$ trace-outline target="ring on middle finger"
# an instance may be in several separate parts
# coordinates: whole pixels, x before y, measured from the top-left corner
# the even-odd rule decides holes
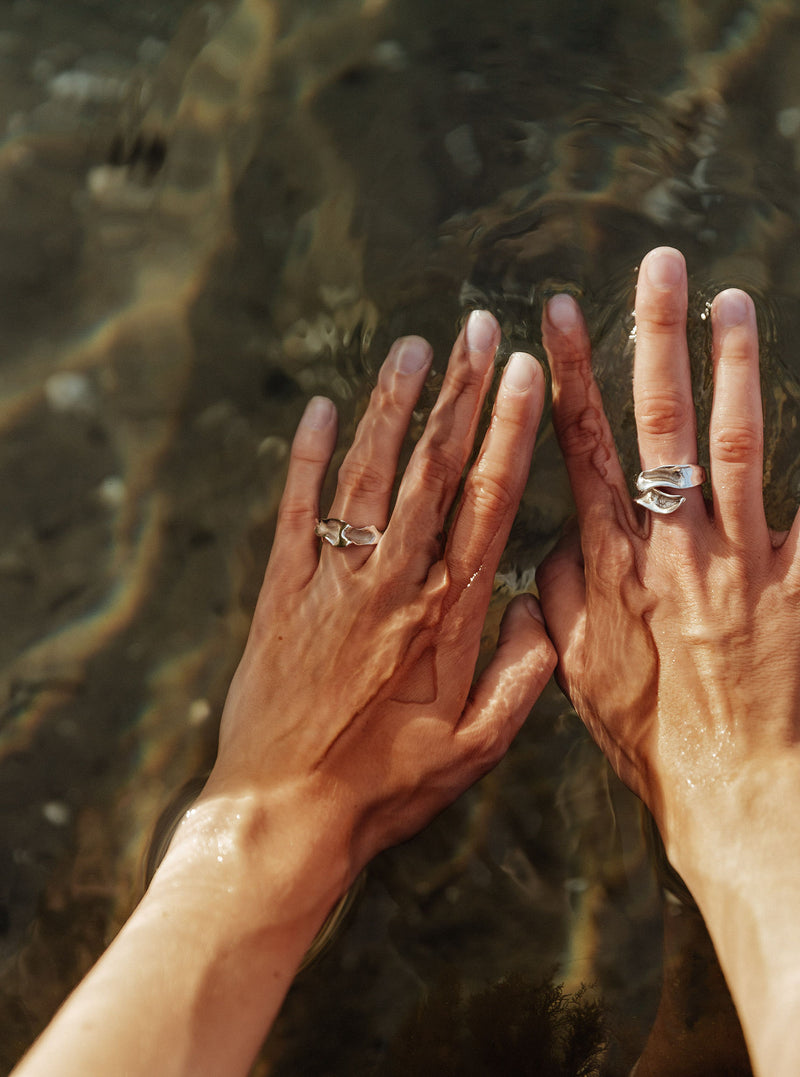
[[[706,478],[706,471],[704,467],[694,464],[682,464],[680,465],[661,465],[655,468],[640,472],[636,480],[637,489],[644,495],[636,499],[636,503],[659,515],[671,514],[685,502],[685,496],[668,492],[672,490],[693,488],[702,485]]]

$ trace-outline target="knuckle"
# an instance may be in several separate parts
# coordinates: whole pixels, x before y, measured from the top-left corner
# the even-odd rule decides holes
[[[593,539],[592,557],[587,561],[587,574],[593,576],[600,585],[617,593],[622,580],[635,580],[638,576],[635,550],[631,542],[626,536],[598,528]]]
[[[662,302],[656,305],[647,304],[644,308],[637,307],[636,314],[637,338],[641,335],[653,337],[673,336],[677,333],[681,334],[685,333],[686,314],[682,305],[671,304],[666,302]]]
[[[386,477],[381,469],[365,460],[354,460],[346,458],[341,465],[338,477],[340,486],[345,487],[351,496],[372,496],[385,493],[387,485]]]
[[[482,368],[476,368],[465,362],[448,369],[447,378],[454,396],[479,392],[482,388],[486,373]]]
[[[291,453],[291,460],[292,464],[304,470],[308,469],[312,470],[316,470],[326,466],[328,462],[328,458],[327,454],[321,451],[316,451],[311,447],[302,444],[298,444],[297,438],[292,446]]]
[[[757,356],[748,338],[743,338],[737,333],[730,333],[724,340],[720,351],[719,362],[729,367],[749,369],[757,366]]]
[[[419,463],[419,473],[422,484],[426,488],[436,489],[447,486],[460,476],[464,466],[464,460],[454,447],[446,442],[435,442],[430,445]]]
[[[403,396],[398,390],[398,384],[395,378],[383,368],[379,374],[378,382],[371,394],[368,412],[372,414],[379,422],[385,423],[391,421],[394,417],[403,400]]]
[[[516,507],[516,498],[514,492],[507,483],[496,477],[484,474],[472,479],[464,497],[471,500],[476,512],[482,516],[489,516],[502,517],[514,512]]]
[[[602,442],[603,430],[601,415],[596,407],[589,405],[577,411],[554,415],[559,442],[565,456],[572,457],[591,456]]]
[[[684,426],[690,414],[691,406],[680,392],[674,389],[665,388],[658,392],[640,397],[635,403],[635,416],[638,433],[648,436],[657,437],[675,433]]]
[[[763,443],[763,434],[759,424],[739,421],[735,423],[731,422],[722,422],[715,425],[712,431],[712,440],[714,455],[721,463],[734,463],[751,460],[761,454]]]
[[[278,526],[291,528],[297,525],[306,525],[309,517],[309,509],[307,503],[297,498],[289,497],[284,497],[279,505],[278,514]]]
[[[584,380],[583,372],[591,368],[590,358],[587,345],[581,341],[576,341],[571,338],[563,339],[559,341],[557,357],[558,366],[562,376],[570,376],[580,371],[582,384]]]

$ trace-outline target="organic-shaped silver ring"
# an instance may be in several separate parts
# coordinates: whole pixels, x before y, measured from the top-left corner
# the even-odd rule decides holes
[[[639,491],[643,492],[643,496],[636,499],[636,503],[657,514],[664,515],[671,514],[685,502],[685,497],[667,492],[672,489],[687,489],[702,485],[706,478],[706,471],[703,466],[692,464],[683,465],[662,465],[649,470],[640,472],[635,483]]]
[[[339,519],[329,518],[318,521],[315,527],[315,535],[326,541],[334,547],[347,547],[352,545],[363,546],[376,545],[382,533],[373,525],[357,527]]]

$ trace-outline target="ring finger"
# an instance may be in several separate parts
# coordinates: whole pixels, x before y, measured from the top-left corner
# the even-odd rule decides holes
[[[432,360],[432,350],[423,338],[410,336],[396,340],[382,366],[366,412],[358,426],[355,438],[339,469],[336,492],[329,515],[360,527],[374,525],[380,530],[385,529],[388,519],[391,494],[401,447],[411,414],[418,399]]]

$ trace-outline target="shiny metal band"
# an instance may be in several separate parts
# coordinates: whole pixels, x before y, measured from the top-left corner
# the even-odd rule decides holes
[[[643,492],[643,496],[636,499],[636,503],[659,515],[671,514],[685,502],[685,497],[667,491],[677,489],[687,489],[702,485],[706,478],[706,469],[693,463],[684,465],[662,465],[639,473],[636,482],[638,490]]]
[[[333,518],[317,521],[315,528],[315,535],[337,548],[346,547],[353,545],[362,546],[376,545],[382,533],[373,525],[361,527],[356,527],[344,521]]]

